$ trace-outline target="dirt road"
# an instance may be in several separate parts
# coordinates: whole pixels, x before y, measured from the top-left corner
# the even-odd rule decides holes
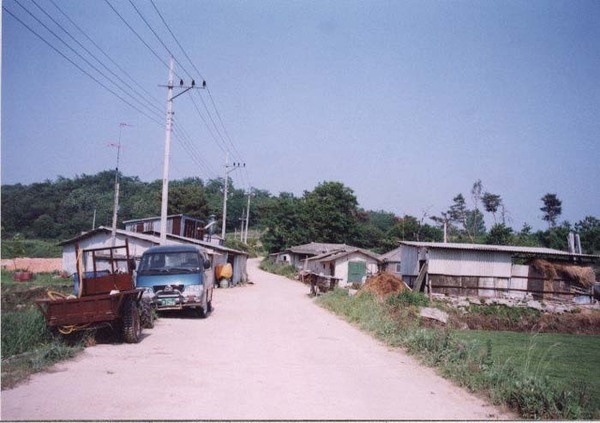
[[[254,284],[215,292],[214,313],[206,320],[180,317],[159,319],[154,329],[144,331],[144,337],[139,344],[98,345],[87,349],[75,360],[57,365],[50,372],[36,375],[28,382],[14,389],[2,392],[2,420],[24,420],[205,419],[335,419],[486,420],[511,418],[492,406],[454,386],[400,351],[389,349],[313,303],[307,296],[308,288],[301,284],[257,270],[257,260],[250,260],[249,275]]]

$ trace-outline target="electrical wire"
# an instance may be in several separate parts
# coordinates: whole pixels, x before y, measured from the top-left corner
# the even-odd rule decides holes
[[[140,95],[125,81],[110,69],[89,50],[66,29],[58,22],[44,9],[35,0],[31,0],[34,5],[38,7],[50,20],[66,34],[98,63],[112,75],[117,78],[120,82],[143,99],[145,98]],[[148,105],[143,103],[139,100],[131,95],[127,91],[117,84],[103,73],[101,73],[105,78],[109,80],[125,94],[138,103],[142,107],[148,107]],[[154,114],[155,113],[157,108],[158,110],[159,116],[163,113],[154,103],[148,102],[150,106],[155,108]],[[95,70],[100,73],[98,69],[94,67]]]
[[[109,1],[110,0],[105,0],[106,3],[129,29],[133,32],[136,36],[150,51],[159,61],[161,63],[168,69],[171,68],[158,54],[140,35],[125,19],[113,6]],[[180,79],[182,78],[174,71],[175,76]]]
[[[191,79],[194,79],[181,63],[177,60],[175,56],[163,41],[156,31],[153,28],[147,20],[131,0],[129,2],[142,20],[154,35],[168,53],[174,60]]]
[[[19,6],[57,39],[78,58],[115,88],[113,89],[62,51],[42,35],[4,6],[1,8],[42,41],[83,73],[126,104],[155,123],[162,126],[163,112],[156,104],[155,99],[140,85],[58,6],[54,0],[49,0],[59,12],[99,51],[124,75],[142,89],[142,93],[110,68],[47,11],[34,0],[33,4],[81,49],[104,69],[106,73],[91,62],[19,2],[14,0]],[[241,155],[232,140],[222,118],[212,94],[209,88],[205,86],[214,112],[210,109],[202,96],[198,92],[205,114],[201,110],[194,98],[190,96],[194,108],[200,117],[210,136],[222,151],[231,155],[237,162],[243,162]],[[173,132],[176,138],[188,153],[190,159],[209,175],[216,175],[214,169],[204,160],[196,145],[181,125],[177,125]],[[195,80],[183,64],[179,61],[132,0],[128,0],[138,15],[186,75]],[[170,67],[139,33],[109,1],[104,1],[128,28],[160,62],[164,67]],[[196,67],[160,12],[153,0],[150,1],[156,12],[187,60],[200,77],[204,80],[203,76]],[[242,180],[248,175],[247,169],[243,167]],[[173,72],[177,78],[182,79],[177,73]],[[118,94],[114,89],[121,91],[123,95]],[[212,117],[215,112],[216,118]],[[122,96],[128,97],[130,101]],[[131,103],[135,102],[138,106]]]
[[[112,58],[79,26],[58,6],[54,0],[49,0],[62,15],[99,51],[124,75],[143,92],[146,96],[153,101],[149,102],[153,104],[158,100],[152,96],[154,95],[150,93],[140,84],[126,71],[119,65],[119,63]]]
[[[84,74],[115,96],[124,103],[145,116],[152,121],[160,125],[162,124],[153,117],[148,114],[144,111],[135,106],[118,94],[70,58],[51,43],[42,36],[16,15],[4,6],[2,6],[2,9],[48,46],[57,53],[74,66]]]
[[[208,94],[216,114],[226,137],[223,137],[202,97],[201,97],[204,107],[221,139],[226,146],[225,139],[228,140],[234,153],[232,156],[239,161],[242,162],[240,154],[230,137],[220,113],[217,107],[209,87],[207,86],[206,90]],[[164,18],[160,11],[154,2],[154,0],[150,0],[151,4],[172,37],[192,67],[201,78],[205,81],[205,78],[195,65]],[[230,150],[228,146],[225,150]],[[182,66],[184,70],[186,69]],[[190,77],[192,76],[188,73]]]

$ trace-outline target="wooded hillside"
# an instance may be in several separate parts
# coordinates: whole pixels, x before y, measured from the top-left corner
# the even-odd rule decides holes
[[[580,233],[584,253],[600,253],[600,219],[589,216],[572,226],[568,221],[534,233],[526,224],[518,233],[505,224],[496,222],[486,231],[484,215],[476,203],[469,209],[461,193],[455,197],[448,211],[438,216],[396,216],[392,212],[364,210],[358,206],[359,202],[352,189],[339,182],[329,181],[320,184],[300,197],[284,192],[276,196],[265,190],[251,188],[249,227],[260,232],[262,244],[268,252],[279,251],[289,246],[312,242],[345,243],[383,253],[396,248],[401,240],[424,241],[442,241],[445,223],[449,242],[466,242],[542,246],[566,250],[569,230]],[[27,185],[2,185],[2,240],[8,240],[14,237],[60,241],[96,227],[112,225],[115,171],[104,171],[94,175],[83,175],[70,179],[60,177],[55,180]],[[222,215],[224,178],[204,180],[197,178],[170,181],[168,214],[185,214],[207,221],[212,214],[220,223]],[[160,215],[162,181],[144,182],[135,177],[120,175],[120,190],[118,227],[123,228],[122,221]],[[228,179],[227,229],[230,234],[241,227],[248,201],[248,192],[234,187],[232,181]],[[495,209],[486,206],[485,211],[495,214]],[[476,217],[477,227],[470,223]]]

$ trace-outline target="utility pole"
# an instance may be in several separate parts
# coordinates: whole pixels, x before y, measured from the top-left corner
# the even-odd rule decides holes
[[[246,216],[246,221],[245,234],[243,242],[247,245],[248,235],[249,218],[250,214],[250,203],[251,193],[249,190],[248,197]]]
[[[166,118],[165,141],[164,153],[163,174],[160,229],[160,245],[166,244],[167,224],[168,195],[170,151],[171,137],[173,122],[173,100],[177,97],[194,88],[206,88],[206,81],[203,81],[202,87],[196,87],[193,79],[190,86],[185,86],[183,80],[180,80],[179,88],[184,90],[173,97],[173,72],[174,62],[171,56],[170,61],[167,91],[167,107]]]
[[[242,211],[241,225],[240,240],[242,242],[244,242],[244,235],[245,219],[246,211],[244,208]]]
[[[114,247],[116,243],[116,234],[117,220],[119,204],[119,193],[120,189],[119,176],[119,163],[121,144],[121,140],[122,128],[126,126],[132,126],[125,123],[119,123],[119,136],[117,145],[113,143],[108,144],[117,148],[117,156],[115,176],[114,200],[113,209],[112,232],[111,241],[111,245]]]
[[[240,167],[245,167],[245,162],[244,164],[240,163],[235,163],[231,166],[228,165],[228,154],[226,154],[225,166],[224,187],[223,209],[222,226],[222,230],[221,237],[224,243],[226,231],[227,206],[228,194],[228,177],[229,173],[236,169]]]

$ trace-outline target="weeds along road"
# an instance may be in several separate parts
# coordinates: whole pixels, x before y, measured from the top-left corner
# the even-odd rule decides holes
[[[74,360],[57,365],[49,372],[33,376],[30,381],[2,393],[2,420],[61,420],[240,419],[332,419],[489,420],[511,418],[471,394],[454,386],[400,351],[390,349],[318,306],[307,296],[309,289],[300,283],[259,271],[258,260],[249,260],[249,278],[255,283],[240,287],[216,290],[214,300],[215,311],[205,320],[181,316],[158,319],[154,329],[145,329],[140,344],[102,344],[88,348]]]

